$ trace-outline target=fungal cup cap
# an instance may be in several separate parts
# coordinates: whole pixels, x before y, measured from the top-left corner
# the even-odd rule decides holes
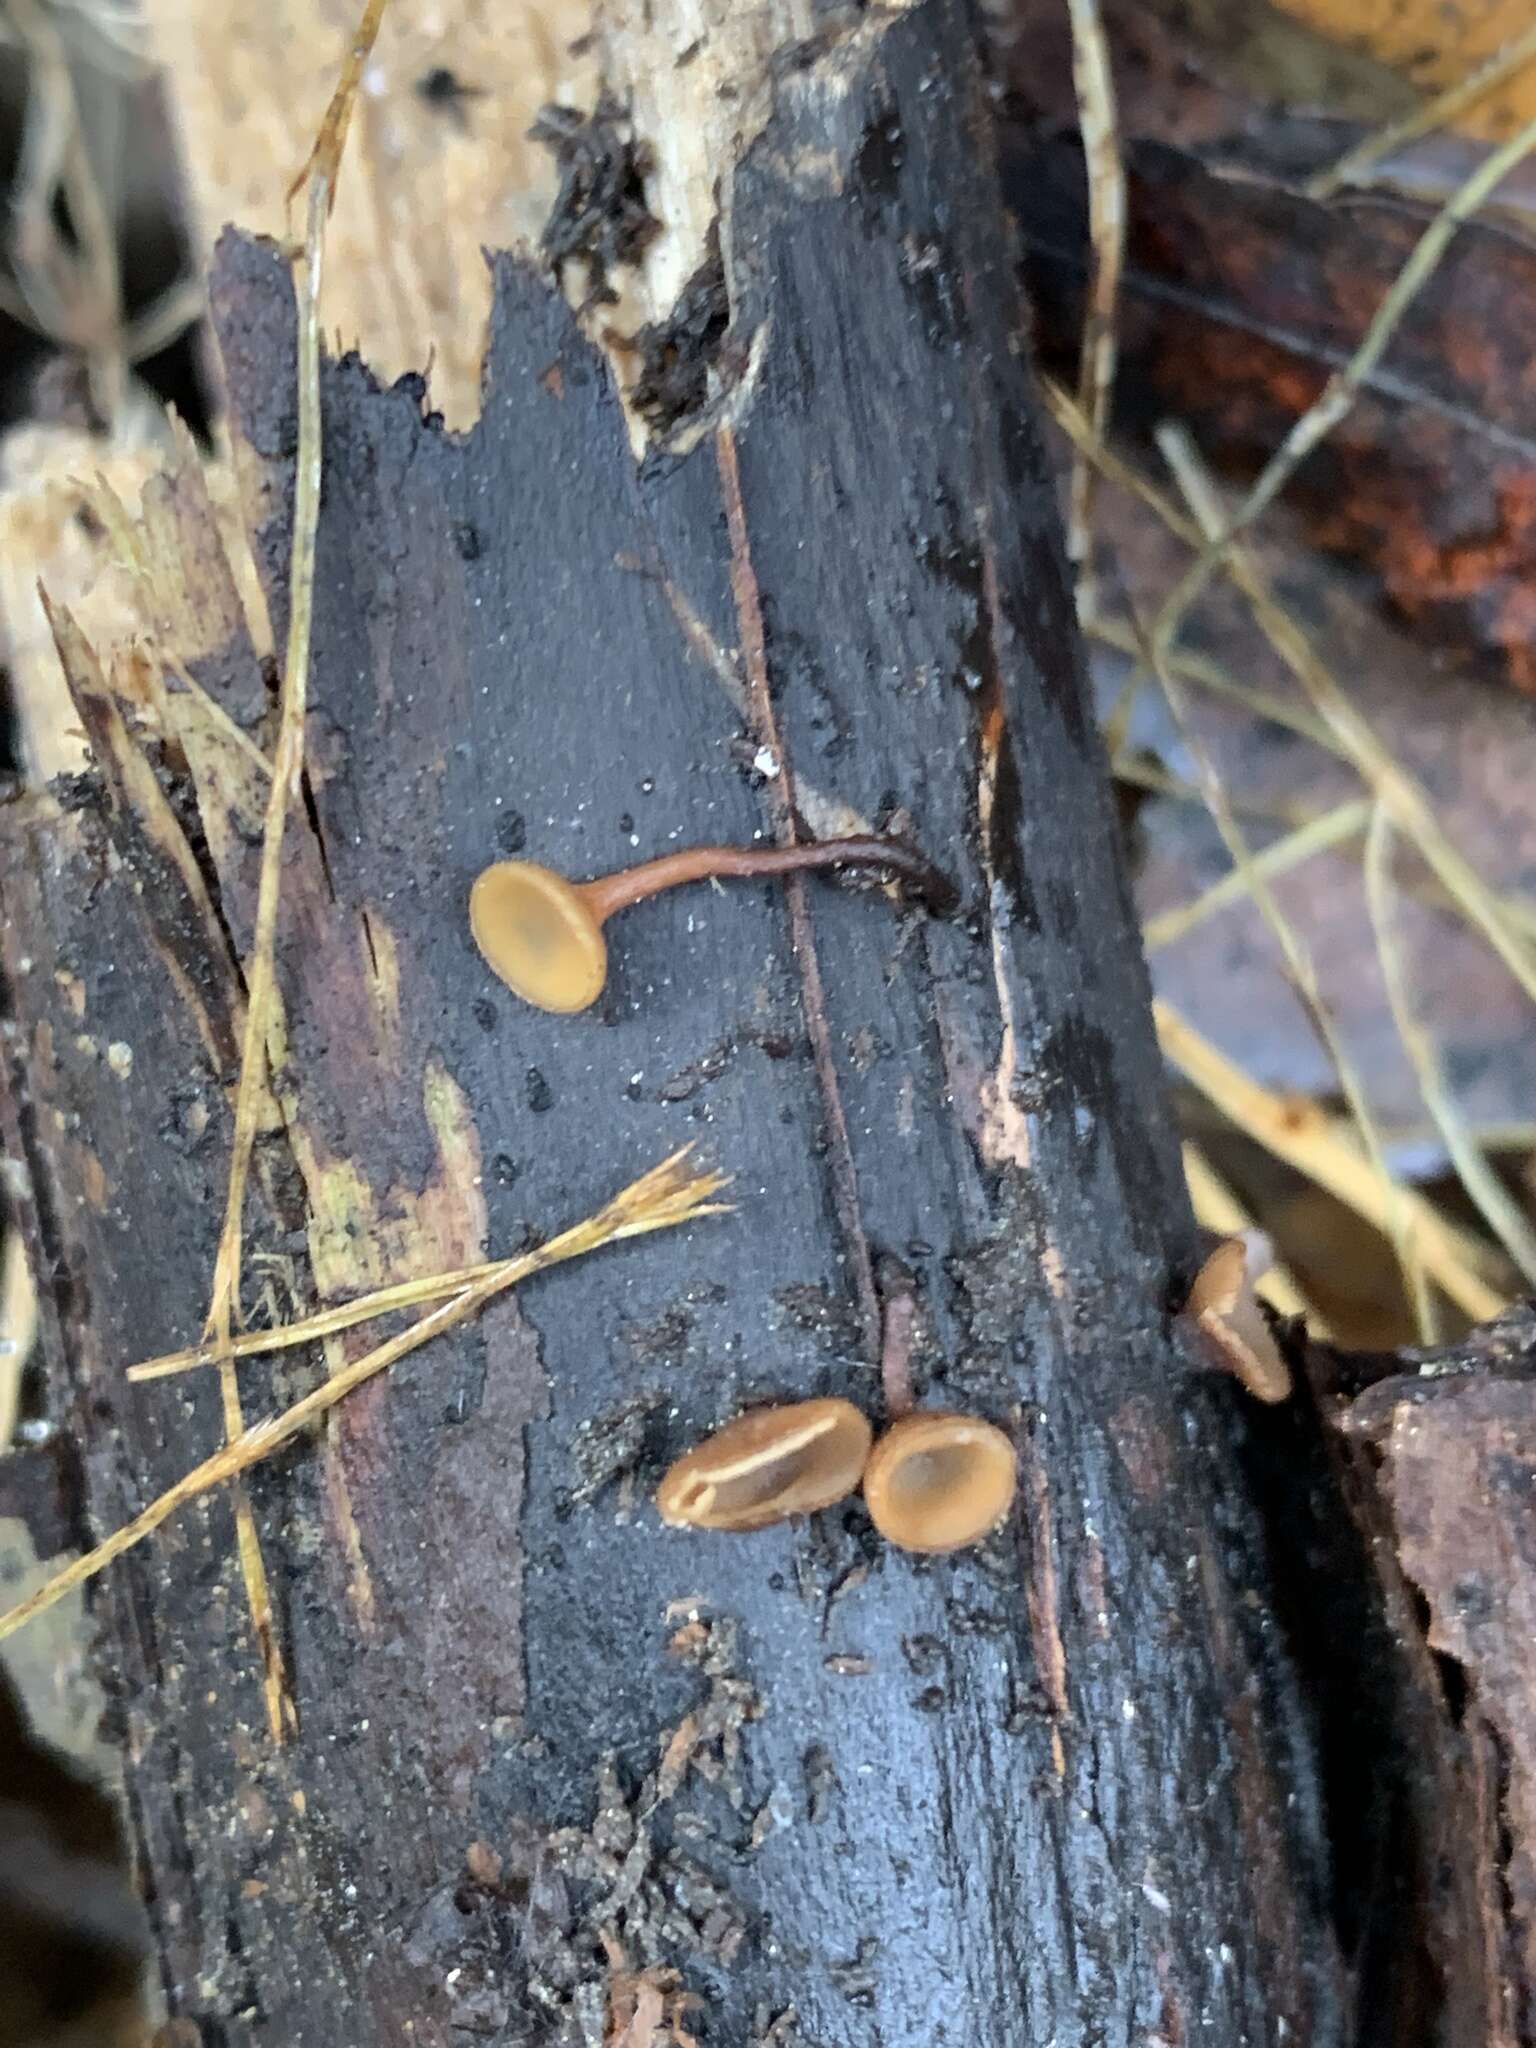
[[[655,1496],[663,1519],[672,1525],[743,1531],[756,1529],[831,1505],[855,1490],[868,1457],[872,1434],[868,1420],[849,1402],[831,1397],[749,1410],[676,1460],[664,1477]]]
[[[1292,1374],[1270,1328],[1253,1285],[1267,1260],[1263,1246],[1257,1249],[1240,1236],[1221,1241],[1206,1260],[1196,1278],[1185,1310],[1213,1361],[1236,1376],[1255,1398],[1272,1405],[1286,1400],[1292,1391]]]
[[[914,1552],[943,1553],[979,1542],[1001,1523],[1011,1507],[1017,1483],[1017,1457],[1012,1441],[1000,1428],[979,1417],[952,1413],[927,1411],[910,1414],[893,1423],[875,1446],[864,1472],[864,1494],[872,1520],[890,1542]]]
[[[470,924],[476,943],[491,969],[520,997],[547,1011],[568,1015],[589,1007],[603,990],[607,971],[607,950],[602,931],[577,886],[537,862],[503,861],[482,871],[470,892]]]

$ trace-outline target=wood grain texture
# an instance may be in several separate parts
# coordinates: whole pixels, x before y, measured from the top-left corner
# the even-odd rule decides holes
[[[500,258],[482,419],[462,438],[424,417],[419,380],[382,390],[355,358],[329,365],[306,828],[294,831],[278,969],[286,1020],[250,1233],[279,1310],[555,1229],[686,1138],[736,1177],[737,1213],[555,1274],[356,1396],[252,1486],[298,1694],[301,1741],[268,1753],[223,1502],[193,1510],[103,1583],[98,1611],[127,1726],[140,1864],[173,2007],[207,2044],[600,2042],[616,1937],[629,1964],[676,1967],[715,2043],[940,2044],[1341,2042],[1346,2034],[1311,1741],[1280,1641],[1263,1619],[1258,1531],[1243,1503],[1236,1401],[1193,1376],[1167,1316],[1194,1251],[1099,745],[1086,702],[968,14],[929,0],[792,53],[768,123],[736,172],[721,256],[731,295],[716,411],[636,469],[608,369],[543,280]],[[82,1446],[85,1522],[99,1530],[214,1441],[212,1384],[124,1388],[118,1366],[194,1335],[214,1245],[239,992],[228,951],[193,971],[202,911],[107,745],[77,810],[12,817],[4,969],[18,1030],[11,1091],[39,1192],[50,1339]],[[858,1505],[741,1539],[664,1530],[634,1498],[689,1441],[751,1399],[845,1393],[878,1414],[882,1297],[899,1265],[916,1285],[918,1398],[979,1410],[1015,1431],[1025,1479],[1017,1518],[981,1552],[925,1562],[883,1548]],[[943,923],[847,884],[680,891],[615,922],[610,987],[587,1017],[541,1017],[490,980],[470,942],[463,903],[479,866],[515,851],[587,873],[689,841],[790,833],[799,788],[882,825],[895,815],[961,884],[963,912]],[[256,553],[280,635],[293,445],[291,292],[273,248],[226,237],[212,287],[236,429],[261,482]],[[231,769],[184,735],[160,780],[236,950],[248,943],[255,873]],[[260,673],[238,635],[196,671],[245,720]],[[251,1409],[321,1370],[320,1360],[245,1370]]]

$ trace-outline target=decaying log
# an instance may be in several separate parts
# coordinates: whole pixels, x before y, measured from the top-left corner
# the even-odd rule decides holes
[[[1384,1854],[1394,1859],[1380,1899],[1393,1924],[1379,1930],[1375,1945],[1418,1960],[1418,1999],[1386,2015],[1375,2040],[1401,2039],[1412,2028],[1435,2042],[1521,2044],[1536,2036],[1536,1772],[1531,1703],[1536,1693],[1536,1554],[1530,1505],[1536,1480],[1536,1333],[1531,1304],[1525,1302],[1442,1353],[1399,1360],[1343,1408],[1353,1471],[1346,1490],[1382,1591],[1382,1617],[1390,1624],[1393,1685],[1360,1733],[1377,1758],[1363,1775],[1378,1788]]]
[[[361,1392],[252,1479],[297,1699],[299,1740],[269,1749],[225,1501],[195,1506],[101,1580],[94,1605],[123,1723],[139,1866],[172,2010],[205,2043],[709,2042],[739,2044],[1342,2043],[1350,2033],[1313,1732],[1281,1632],[1243,1464],[1240,1397],[1198,1374],[1170,1319],[1195,1257],[1101,752],[1084,691],[971,19],[957,0],[922,0],[766,53],[753,120],[728,128],[720,215],[670,328],[659,312],[638,364],[654,440],[638,464],[610,367],[542,276],[500,257],[481,421],[460,439],[424,413],[419,379],[381,389],[358,359],[329,364],[307,812],[290,830],[278,972],[285,1013],[248,1221],[253,1320],[474,1258],[562,1226],[685,1139],[735,1177],[736,1212],[555,1273]],[[264,791],[260,769],[200,698],[146,676],[143,651],[94,658],[63,630],[93,767],[9,809],[4,889],[10,1130],[34,1177],[46,1352],[79,1469],[82,1533],[101,1533],[215,1444],[219,1400],[206,1375],[128,1388],[122,1366],[196,1336],[218,1229]],[[904,1301],[918,1398],[1002,1420],[1020,1446],[1020,1509],[983,1550],[929,1561],[885,1548],[858,1504],[748,1537],[663,1531],[646,1496],[669,1457],[749,1400],[838,1392],[882,1418],[880,1360],[892,1298]],[[488,979],[463,915],[472,875],[501,854],[591,873],[682,844],[859,822],[905,829],[958,880],[961,914],[932,920],[876,888],[816,882],[680,892],[627,915],[597,1012],[545,1018]],[[273,246],[226,237],[212,294],[257,558],[281,646],[295,435],[293,297]],[[272,698],[193,463],[147,489],[138,559],[145,608],[224,715],[265,738]],[[325,1359],[297,1351],[242,1372],[252,1412],[315,1382]]]

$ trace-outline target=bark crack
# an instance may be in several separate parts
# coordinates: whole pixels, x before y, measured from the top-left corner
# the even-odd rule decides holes
[[[873,1366],[881,1356],[882,1318],[870,1242],[863,1223],[850,1138],[839,1087],[812,920],[802,876],[790,876],[786,885],[792,944],[801,979],[803,1007],[827,1123],[834,1200],[853,1271],[865,1356]],[[781,769],[766,791],[777,841],[785,845],[797,843],[794,772],[782,740],[772,704],[760,593],[753,567],[734,436],[729,425],[718,428],[715,443],[731,549],[731,582],[746,672],[749,715],[757,742],[770,748]]]

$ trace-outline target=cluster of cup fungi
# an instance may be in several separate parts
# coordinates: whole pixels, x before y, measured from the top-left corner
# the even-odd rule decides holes
[[[1002,1523],[1013,1501],[1017,1480],[1015,1447],[1001,1428],[976,1416],[927,1410],[899,1416],[875,1441],[869,1420],[846,1399],[823,1398],[749,1411],[704,1440],[670,1466],[657,1492],[657,1505],[669,1524],[738,1531],[750,1530],[833,1505],[862,1484],[867,1511],[883,1537],[900,1548],[934,1555],[977,1544]]]
[[[746,1532],[831,1506],[861,1486],[872,1521],[889,1542],[912,1552],[947,1553],[982,1541],[1006,1519],[1017,1487],[1017,1454],[1005,1431],[980,1417],[945,1411],[899,1413],[877,1440],[868,1419],[847,1399],[821,1398],[749,1410],[709,1436],[670,1466],[657,1491],[658,1509],[669,1525]],[[899,840],[866,835],[777,847],[697,845],[579,884],[531,861],[499,861],[478,875],[470,894],[471,933],[489,966],[518,996],[549,1013],[576,1014],[598,1001],[608,978],[604,924],[614,913],[671,887],[707,879],[769,877],[820,869],[875,868],[905,882],[939,915],[955,908],[955,888],[919,851]],[[1201,1270],[1186,1311],[1207,1347],[1262,1400],[1283,1400],[1290,1378],[1252,1292],[1251,1248],[1234,1238],[1223,1242]]]

